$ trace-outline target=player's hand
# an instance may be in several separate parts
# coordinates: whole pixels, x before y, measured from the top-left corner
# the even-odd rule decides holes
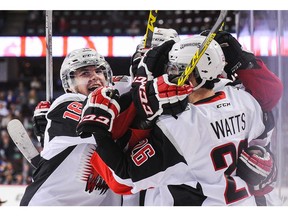
[[[32,120],[34,134],[36,135],[40,143],[43,145],[44,139],[44,135],[47,124],[47,122],[46,115],[51,105],[52,104],[48,101],[40,101],[36,107],[34,111],[34,114]]]
[[[119,95],[118,90],[114,89],[110,87],[102,87],[98,88],[88,95],[88,98],[84,101],[82,113],[80,121],[77,126],[76,131],[77,135],[81,136],[83,138],[91,136],[95,132],[100,129],[106,131],[111,132],[112,127],[113,125],[113,121],[120,111],[120,107],[117,101]]]
[[[277,167],[274,163],[272,171],[270,173],[267,178],[263,180],[260,184],[254,186],[250,186],[249,189],[250,189],[250,193],[255,196],[262,196],[266,194],[271,192],[274,188],[276,186],[277,176]]]
[[[223,51],[225,58],[225,60],[227,63],[224,68],[224,69],[227,74],[228,78],[231,78],[234,73],[239,69],[244,69],[248,68],[251,63],[256,64],[256,62],[255,57],[253,53],[243,49],[242,45],[238,42],[236,38],[232,36],[229,32],[225,31],[218,31],[214,39],[215,40],[219,43]],[[205,36],[209,34],[209,30],[208,30],[201,32],[201,35],[205,35]]]
[[[149,49],[144,49],[144,48],[140,50],[137,49],[135,53],[132,55],[129,69],[130,76],[131,76],[133,80],[137,74],[138,66],[140,62],[144,55],[144,53]]]
[[[177,84],[170,82],[167,74],[165,74],[148,82],[143,84],[133,91],[133,101],[138,112],[141,117],[146,118],[151,121],[158,116],[162,114],[173,115],[175,116],[185,110],[188,102],[188,95],[193,91],[193,87],[189,85],[178,86]]]
[[[135,77],[132,84],[132,87],[138,86],[146,81],[149,81],[164,74],[165,72],[165,67],[168,62],[168,54],[175,42],[174,40],[169,40],[156,47],[154,47],[148,50],[141,59],[139,63]]]
[[[272,185],[273,182],[275,182],[277,171],[271,152],[269,153],[263,146],[254,145],[242,151],[238,160],[236,174],[246,182],[249,186],[253,194],[258,193],[258,194],[263,193],[267,193],[272,190],[268,191]]]

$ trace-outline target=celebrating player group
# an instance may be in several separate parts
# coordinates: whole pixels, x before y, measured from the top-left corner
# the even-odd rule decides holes
[[[279,78],[265,66],[264,62],[251,52],[244,50],[236,38],[224,30],[217,31],[200,57],[195,67],[182,85],[178,85],[178,80],[184,72],[210,34],[208,30],[181,40],[175,30],[155,27],[148,48],[146,36],[140,43],[131,59],[130,69],[127,76],[113,76],[113,70],[103,56],[95,50],[88,48],[77,49],[68,54],[61,65],[60,76],[65,93],[53,101],[41,101],[35,109],[33,120],[34,133],[41,138],[43,147],[33,175],[33,182],[27,187],[20,206],[216,206],[226,206],[281,205],[274,188],[277,180],[277,169],[275,156],[270,146],[274,123],[272,111],[282,96],[283,86]]]

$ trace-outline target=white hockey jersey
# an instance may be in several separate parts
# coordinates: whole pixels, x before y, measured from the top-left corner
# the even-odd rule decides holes
[[[133,194],[146,190],[145,205],[177,205],[178,200],[171,197],[179,195],[181,205],[256,205],[254,197],[250,195],[247,184],[236,175],[236,165],[238,156],[242,149],[247,147],[250,141],[261,135],[265,128],[262,120],[263,114],[260,106],[257,102],[249,93],[227,85],[222,91],[217,92],[214,96],[188,106],[187,110],[180,114],[175,118],[171,116],[160,116],[155,128],[148,139],[135,146],[130,155],[125,156],[117,150],[117,146],[112,142],[105,140],[97,148],[97,153],[93,154],[91,161],[93,166],[106,181],[111,189],[120,194]],[[164,194],[168,195],[166,199]]]
[[[114,193],[110,190],[104,180],[100,177],[98,173],[94,171],[89,162],[90,157],[96,147],[95,139],[91,137],[83,139],[76,135],[76,127],[80,118],[82,106],[82,102],[86,99],[85,95],[68,93],[61,96],[54,101],[47,114],[48,121],[45,133],[44,148],[41,154],[42,158],[33,176],[33,182],[28,186],[22,199],[20,205],[39,206],[120,206],[122,202],[121,196]]]

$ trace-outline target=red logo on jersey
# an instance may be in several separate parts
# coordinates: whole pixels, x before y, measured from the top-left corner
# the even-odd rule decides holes
[[[90,193],[96,190],[101,192],[99,193],[101,194],[105,194],[108,189],[108,186],[101,176],[96,171],[89,162],[92,155],[95,149],[95,146],[93,146],[90,150],[89,148],[86,157],[85,155],[85,160],[84,167],[82,167],[81,172],[83,173],[82,176],[81,180],[85,181],[86,183],[85,191],[89,193]]]
[[[151,145],[148,141],[149,140],[145,139],[135,146],[131,155],[131,157],[136,166],[140,166],[144,163],[150,158],[155,155],[155,151]]]
[[[108,185],[106,183],[98,173],[91,167],[91,172],[88,177],[86,186],[85,191],[88,191],[90,193],[94,190],[100,190],[100,194],[104,194],[108,189]]]

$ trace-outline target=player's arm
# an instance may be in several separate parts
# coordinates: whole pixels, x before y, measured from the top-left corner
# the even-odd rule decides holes
[[[101,132],[94,133],[94,136],[98,145],[91,158],[90,162],[94,169],[101,175],[108,185],[115,193],[122,194],[133,194],[146,189],[163,185],[174,184],[183,184],[185,179],[183,175],[188,168],[185,160],[170,141],[162,134],[159,128],[155,128],[150,135],[149,139],[145,139],[134,146],[130,153],[124,153],[108,134]],[[170,178],[171,172],[174,175],[179,176],[179,179]],[[162,172],[169,168],[170,172]]]
[[[281,81],[274,73],[269,70],[261,59],[257,58],[254,54],[243,49],[241,44],[228,32],[224,31],[219,31],[214,39],[219,43],[225,55],[225,59],[227,63],[224,69],[229,79],[236,77],[241,80],[245,87],[246,91],[252,94],[254,98],[258,101],[264,111],[271,111],[273,107],[275,107],[281,97],[283,93],[283,85]],[[202,34],[208,34],[205,30]]]
[[[236,174],[244,180],[249,185],[250,193],[256,196],[262,196],[272,191],[274,187],[276,182],[277,172],[277,167],[274,155],[270,149],[270,143],[272,134],[274,127],[274,120],[272,112],[263,112],[263,121],[265,128],[263,132],[258,138],[251,141],[248,148],[241,151],[238,160]]]
[[[245,87],[246,91],[250,92],[253,96],[259,103],[264,111],[270,111],[276,106],[280,99],[283,93],[283,85],[280,79],[273,73],[269,70],[261,59],[255,57],[255,64],[257,65],[251,68],[244,69],[240,69],[236,72],[239,78],[242,82]]]
[[[148,139],[143,140],[134,146],[130,153],[124,153],[119,143],[121,139],[115,142],[112,137],[111,130],[114,119],[118,117],[119,109],[115,99],[110,100],[105,92],[105,88],[99,88],[88,97],[87,104],[84,106],[82,118],[77,127],[77,132],[80,136],[87,133],[92,133],[97,143],[97,147],[91,158],[91,163],[95,170],[104,178],[106,182],[113,191],[120,194],[127,194],[136,193],[144,189],[161,185],[162,184],[169,184],[164,180],[168,178],[160,176],[165,174],[160,172],[168,168],[175,169],[175,173],[186,168],[184,157],[181,156],[173,145],[161,132],[159,128],[154,128]],[[147,181],[140,181],[144,179],[152,179]]]
[[[50,101],[40,101],[37,105],[34,111],[33,118],[32,117],[33,129],[34,133],[37,137],[39,142],[40,142],[42,147],[43,147],[44,141],[44,135],[47,123],[47,120],[46,115],[51,105]]]
[[[127,131],[131,125],[136,115],[137,111],[134,105],[133,100],[133,94],[136,90],[133,88],[139,88],[140,85],[146,83],[147,81],[159,76],[165,73],[165,65],[168,61],[168,53],[175,42],[174,40],[169,40],[159,46],[155,47],[151,49],[146,53],[147,50],[139,55],[139,57],[136,62],[132,61],[133,71],[133,80],[131,85],[132,89],[126,93],[122,94],[118,101],[121,108],[120,113],[114,121],[112,132],[114,139],[118,139],[124,135]],[[133,134],[137,133],[135,126],[132,130]],[[117,90],[121,90],[117,86],[117,81],[115,87]],[[146,119],[136,119],[144,122]],[[139,54],[138,51],[135,53]]]

